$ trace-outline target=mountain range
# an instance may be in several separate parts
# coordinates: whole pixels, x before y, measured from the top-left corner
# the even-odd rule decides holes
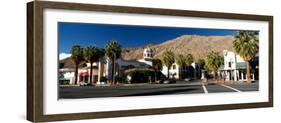
[[[166,41],[160,44],[151,44],[144,46],[136,48],[122,48],[122,58],[126,60],[133,60],[142,59],[143,57],[143,52],[144,48],[148,47],[154,50],[154,58],[158,58],[161,59],[162,57],[163,52],[167,49],[173,51],[175,55],[180,54],[188,54],[188,53],[192,54],[195,60],[199,59],[204,59],[210,51],[214,51],[219,52],[221,55],[224,49],[225,50],[233,51],[232,44],[234,37],[232,36],[208,36],[188,35],[182,35],[182,36]],[[63,63],[65,68],[74,68],[75,66],[70,57],[60,60],[60,63]]]
[[[123,48],[122,51],[122,55],[123,59],[128,60],[132,60],[141,59],[143,55],[143,52],[144,48],[149,47],[153,49],[154,53],[154,58],[161,58],[162,55],[166,48],[167,49],[173,51],[175,55],[180,54],[188,54],[188,53],[192,54],[195,59],[199,59],[200,58],[204,59],[211,50],[218,52],[222,54],[223,50],[226,50],[233,51],[232,44],[234,37],[232,36],[208,36],[188,35],[183,35],[181,36],[171,40],[166,41],[160,44],[152,44],[145,46],[137,48]]]

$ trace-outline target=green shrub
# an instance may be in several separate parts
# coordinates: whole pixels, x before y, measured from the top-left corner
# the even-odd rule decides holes
[[[132,77],[131,82],[132,83],[142,83],[153,82],[155,79],[155,73],[152,71],[134,71],[129,73],[126,75],[130,75]]]
[[[106,82],[107,80],[107,78],[102,76],[101,78],[100,76],[100,81],[102,82]]]

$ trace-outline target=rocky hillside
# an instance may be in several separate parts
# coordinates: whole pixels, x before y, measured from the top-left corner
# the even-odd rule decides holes
[[[204,59],[206,56],[211,50],[216,51],[222,54],[222,51],[225,49],[232,51],[232,43],[234,39],[232,36],[206,36],[188,35],[184,35],[177,38],[170,40],[164,42],[160,44],[150,44],[150,45],[137,48],[126,48],[122,49],[122,55],[123,59],[128,60],[132,60],[141,59],[143,56],[143,51],[145,47],[149,47],[153,49],[155,53],[154,58],[158,58],[161,59],[162,53],[166,50],[164,49],[168,49],[172,51],[176,54],[186,54],[191,53],[194,57],[196,59],[200,58]],[[59,61],[61,62],[59,63],[63,63],[63,67],[70,68],[74,68],[75,66],[70,57],[67,58]],[[80,64],[80,66],[84,64],[84,62]]]
[[[201,58],[205,58],[208,52],[212,51],[210,50],[216,51],[222,53],[223,50],[226,49],[231,51],[232,49],[232,43],[234,39],[232,36],[206,36],[188,35],[184,35],[177,38],[170,40],[167,41],[157,45],[150,45],[149,47],[153,49],[155,52],[155,58],[161,58],[162,54],[165,50],[166,49],[168,49],[172,51],[176,54],[184,54],[191,53],[195,58],[196,59]],[[127,60],[141,59],[144,47],[139,47],[141,48],[127,48],[123,49],[122,53],[122,57]]]

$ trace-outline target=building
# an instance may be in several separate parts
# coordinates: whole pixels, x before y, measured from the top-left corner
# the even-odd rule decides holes
[[[148,47],[149,48],[145,48],[143,52],[143,57],[142,59],[134,60],[125,60],[121,58],[117,59],[115,62],[115,76],[119,77],[123,75],[123,74],[126,69],[135,68],[147,68],[152,67],[153,51],[152,49]],[[105,70],[103,74],[106,78],[111,79],[112,66],[112,62],[108,59],[106,61],[105,67],[106,65]]]
[[[75,80],[74,80],[73,76],[74,78],[75,69],[69,68],[63,68],[59,69],[59,77],[58,77],[60,84],[73,84]]]
[[[179,79],[180,78],[180,74],[182,74],[182,77],[185,78],[196,79],[200,78],[201,74],[200,76],[200,71],[201,71],[197,64],[194,62],[190,65],[192,66],[186,66],[181,69],[178,64],[174,63],[172,65],[169,71],[170,75],[170,79],[171,78]],[[160,71],[167,77],[168,75],[168,68],[167,66],[163,66],[162,70]]]
[[[60,84],[71,84],[71,85],[75,84],[75,68],[73,67],[69,67],[71,68],[60,68],[58,72],[59,72],[59,78]],[[90,83],[90,74],[89,76],[90,70],[90,63],[85,63],[83,64],[82,63],[83,68],[82,66],[81,68],[81,64],[78,70],[77,83],[78,84],[86,83]],[[96,81],[97,81],[98,77],[98,74],[97,63],[93,63],[93,67],[92,71],[93,75],[93,80]]]
[[[145,48],[143,52],[143,57],[142,59],[134,60],[125,60],[121,58],[116,59],[114,72],[115,76],[120,77],[125,73],[123,72],[127,69],[134,68],[152,68],[153,50],[150,48]],[[93,83],[100,83],[101,81],[101,77],[104,77],[108,79],[113,79],[111,78],[112,72],[112,62],[108,59],[104,57],[105,58],[101,58],[98,62],[93,63]],[[64,82],[70,84],[74,84],[75,78],[75,65],[71,64],[73,65],[68,65],[68,67],[60,67],[59,72],[59,78],[60,84]],[[85,83],[89,83],[90,81],[90,74],[89,76],[90,70],[90,64],[88,63],[83,63],[83,65],[80,65],[78,71],[78,75],[77,84]]]
[[[227,81],[246,81],[246,62],[238,55],[231,51],[224,50],[223,53],[224,61],[224,65],[219,68],[219,70],[218,74],[222,77]],[[258,70],[258,57],[251,63],[251,79],[253,80],[257,79],[257,75],[256,77],[255,74]],[[257,69],[255,69],[256,67]]]

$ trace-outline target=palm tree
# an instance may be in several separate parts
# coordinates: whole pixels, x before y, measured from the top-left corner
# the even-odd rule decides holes
[[[190,72],[190,66],[191,66],[191,64],[193,63],[194,59],[193,57],[192,54],[187,54],[185,57],[187,57],[185,58],[186,61],[185,61],[188,69],[188,73]],[[188,74],[189,75],[189,74]]]
[[[176,60],[175,61],[176,63],[179,67],[180,72],[179,73],[179,79],[182,79],[182,71],[183,73],[182,69],[186,64],[186,60],[184,56],[181,54],[180,54],[176,56]]]
[[[212,51],[209,53],[208,54],[206,58],[206,67],[211,71],[212,71],[215,81],[216,79],[216,73],[218,69],[222,64],[223,66],[224,60],[223,62],[223,57],[218,54],[220,53]]]
[[[99,60],[99,49],[97,47],[93,46],[89,46],[85,48],[84,48],[83,52],[83,56],[86,61],[90,63],[90,83],[94,82],[92,80],[93,62],[95,62]]]
[[[71,58],[72,60],[75,64],[75,79],[74,83],[77,84],[78,76],[78,67],[81,61],[83,61],[83,50],[79,45],[76,45],[72,46],[70,53],[71,51]]]
[[[118,43],[117,41],[111,41],[107,43],[104,49],[105,51],[105,55],[112,63],[111,76],[112,80],[112,84],[115,84],[115,60],[121,57],[121,47]]]
[[[157,78],[157,71],[160,71],[162,68],[162,61],[159,59],[153,59],[152,62],[152,66],[155,72],[155,83],[158,79]]]
[[[205,64],[205,60],[203,59],[199,59],[198,58],[197,63],[200,68],[200,69],[204,68]]]
[[[175,61],[174,57],[174,53],[173,52],[169,50],[165,50],[163,54],[162,62],[163,62],[166,67],[167,65],[168,71],[168,79],[170,75],[169,71],[170,69],[170,68]]]
[[[247,66],[246,71],[246,76],[247,82],[251,82],[250,77],[250,62],[255,56],[258,53],[259,45],[258,46],[259,40],[257,36],[257,32],[251,31],[239,31],[235,36],[235,40],[233,42],[233,47],[235,51],[239,56],[243,58],[243,59],[246,63]]]
[[[202,69],[204,69],[205,64],[205,60],[203,59],[198,59],[196,63],[198,64],[200,72],[200,78],[202,74]]]

